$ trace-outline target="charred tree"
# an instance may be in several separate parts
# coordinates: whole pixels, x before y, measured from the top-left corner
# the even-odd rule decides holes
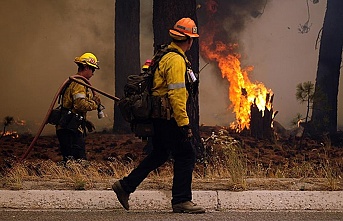
[[[317,72],[313,105],[312,122],[311,122],[313,130],[309,132],[313,135],[322,134],[326,132],[332,133],[336,133],[337,129],[337,101],[341,61],[342,57],[343,31],[343,27],[341,24],[343,21],[343,0],[327,0],[327,9],[325,15],[321,39]]]
[[[188,17],[192,19],[197,23],[196,8],[196,0],[187,0],[183,1],[175,0],[153,0],[153,23],[154,43],[154,47],[155,51],[160,45],[170,43],[171,40],[169,35],[168,30],[172,28],[176,21],[177,21],[183,17]],[[199,103],[198,92],[199,94],[198,83],[190,89],[194,92],[190,94],[190,99],[188,99],[187,108],[188,115],[190,119],[190,123],[192,127],[198,150],[202,148],[200,137],[199,126]],[[192,69],[194,73],[199,73],[199,44],[198,39],[195,39],[192,46],[191,50],[186,53],[188,58],[192,65]]]
[[[273,116],[273,110],[272,106],[273,98],[274,95],[270,96],[268,93],[266,99],[267,105],[271,107],[268,110],[267,106],[264,111],[259,109],[255,103],[252,104],[250,108],[251,109],[250,130],[251,136],[252,136],[258,139],[267,139],[271,140],[273,136],[272,124]]]
[[[124,86],[126,82],[128,75],[140,73],[140,48],[139,35],[140,13],[140,0],[116,0],[115,3],[115,92],[116,96],[120,98],[124,96]],[[114,121],[113,130],[117,132],[122,131],[129,132],[130,130],[129,124],[125,121],[121,115],[119,108],[115,104],[114,109]]]

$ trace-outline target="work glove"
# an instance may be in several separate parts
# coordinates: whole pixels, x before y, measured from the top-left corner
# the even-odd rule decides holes
[[[192,130],[191,129],[189,125],[185,125],[180,127],[179,127],[183,136],[185,140],[190,140],[193,136]]]
[[[96,105],[102,104],[101,103],[101,101],[99,96],[98,95],[94,95],[96,96],[93,96],[92,100],[95,101]]]
[[[95,130],[95,126],[94,125],[91,121],[87,120],[85,122],[85,127],[87,128],[88,132],[93,132]]]

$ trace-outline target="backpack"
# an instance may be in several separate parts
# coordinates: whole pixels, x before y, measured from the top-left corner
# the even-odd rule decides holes
[[[158,68],[159,62],[166,53],[173,52],[180,54],[183,58],[183,55],[176,49],[172,48],[168,48],[167,45],[163,45],[154,55],[148,68],[144,72],[137,75],[129,75],[127,78],[127,82],[124,87],[124,97],[118,101],[118,105],[121,113],[125,121],[130,123],[132,132],[134,132],[137,137],[149,137],[154,135],[151,115],[152,111],[152,99],[151,91],[153,84],[153,77],[155,72]]]
[[[63,109],[62,100],[64,93],[65,95],[66,90],[69,86],[71,82],[70,81],[66,83],[61,90],[60,94],[58,96],[58,105],[56,108],[52,109],[50,114],[46,122],[46,124],[56,125],[54,126],[56,126],[60,124],[60,121],[62,117],[62,113],[64,108]]]

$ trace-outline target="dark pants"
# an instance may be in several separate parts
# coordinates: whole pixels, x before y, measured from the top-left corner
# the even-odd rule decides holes
[[[125,191],[129,193],[133,193],[141,182],[147,177],[150,172],[156,169],[167,161],[171,155],[174,160],[174,173],[172,191],[172,204],[175,204],[192,200],[191,183],[192,185],[192,175],[195,163],[195,151],[190,141],[185,140],[184,137],[174,119],[169,120],[158,119],[154,119],[154,125],[155,135],[152,139],[153,149],[150,154],[146,156],[144,160],[126,177],[120,180],[122,186]]]
[[[60,150],[63,157],[63,161],[67,161],[68,159],[72,159],[76,160],[81,159],[86,159],[85,142],[85,140],[83,134],[79,132],[68,129],[60,129],[56,131],[56,134],[58,138],[60,146]]]

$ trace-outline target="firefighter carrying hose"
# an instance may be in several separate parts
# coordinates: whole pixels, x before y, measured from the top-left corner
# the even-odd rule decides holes
[[[85,140],[86,128],[91,132],[95,128],[93,124],[86,119],[86,112],[94,110],[98,110],[102,107],[100,99],[98,95],[93,95],[89,89],[85,86],[73,81],[66,85],[64,89],[61,93],[61,101],[62,114],[61,119],[58,125],[56,125],[56,134],[58,138],[60,146],[60,150],[63,157],[63,161],[65,162],[70,159],[77,160],[82,159],[86,160]],[[98,59],[94,54],[86,52],[79,57],[76,57],[74,61],[78,67],[77,74],[88,80],[93,76],[96,69],[99,69]]]

